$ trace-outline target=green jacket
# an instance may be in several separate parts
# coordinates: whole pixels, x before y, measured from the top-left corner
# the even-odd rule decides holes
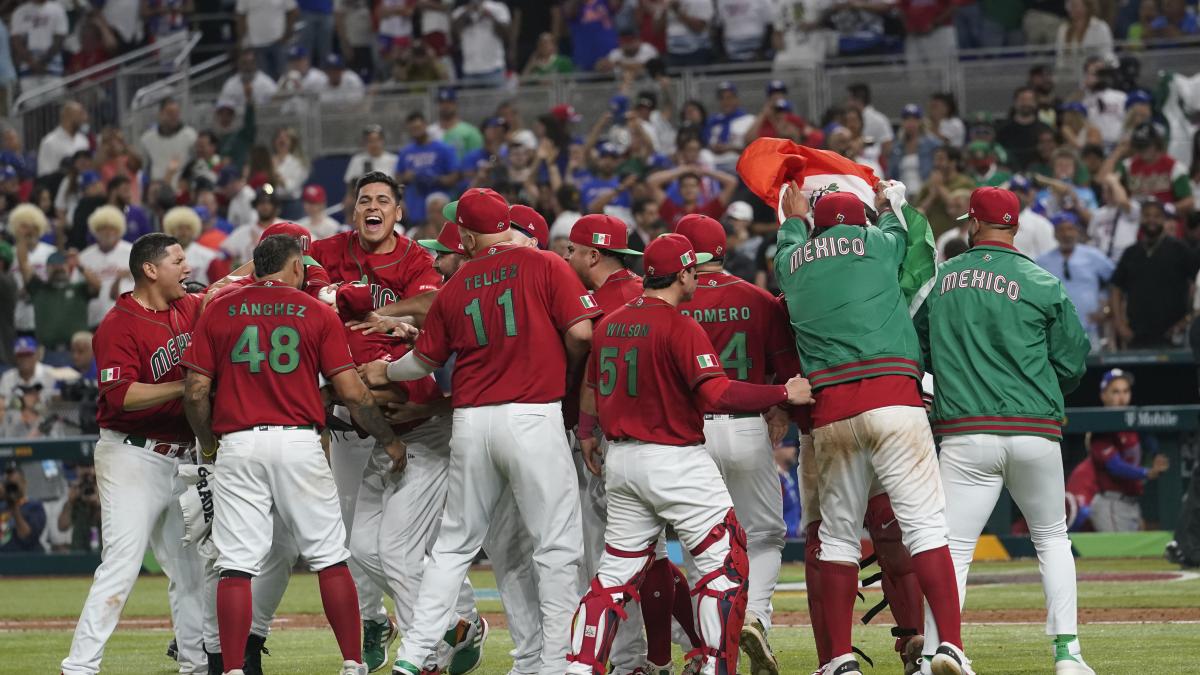
[[[935,435],[982,433],[1006,435],[1034,435],[1060,440],[1064,409],[1063,396],[1075,388],[1083,374],[1090,344],[1080,320],[1060,281],[1013,248],[999,244],[979,245],[939,266],[934,287],[914,317],[926,362],[936,381],[932,418]]]
[[[823,230],[811,239],[804,220],[793,218],[784,222],[779,232],[774,271],[786,299],[802,367],[814,390],[832,385],[885,375],[907,375],[919,381],[922,376],[919,344],[909,312],[909,304],[899,282],[900,270],[909,249],[909,237],[918,237],[922,243],[929,238],[928,223],[921,217],[911,233],[890,210],[880,217],[878,227],[839,225]]]

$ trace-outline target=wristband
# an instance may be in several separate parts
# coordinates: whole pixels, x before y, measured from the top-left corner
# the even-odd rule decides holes
[[[595,430],[598,420],[597,416],[581,411],[579,414],[578,436],[581,440],[595,437]]]

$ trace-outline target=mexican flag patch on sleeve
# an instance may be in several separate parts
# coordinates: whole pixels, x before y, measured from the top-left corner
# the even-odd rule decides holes
[[[596,308],[597,304],[593,297],[590,294],[579,297],[584,308],[589,309]]]
[[[118,380],[120,376],[120,367],[116,368],[110,368],[101,370],[99,380],[101,384],[112,382]]]
[[[715,356],[711,354],[701,354],[696,357],[698,363],[701,368],[706,368],[719,367],[719,362]]]

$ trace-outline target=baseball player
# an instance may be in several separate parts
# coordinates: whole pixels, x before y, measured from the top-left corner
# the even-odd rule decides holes
[[[334,283],[362,283],[367,285],[374,308],[393,305],[402,316],[423,317],[440,284],[440,276],[432,267],[432,257],[421,247],[395,230],[402,216],[400,187],[390,174],[376,171],[365,174],[356,182],[353,218],[354,229],[311,243],[311,255],[327,272]],[[331,432],[330,459],[347,529],[352,540],[356,535],[353,526],[360,499],[376,511],[381,502],[382,483],[364,481],[364,472],[373,453],[379,451],[373,439],[361,439],[356,432]],[[357,555],[351,555],[351,569],[359,589],[360,609],[363,618],[364,656],[372,672],[388,662],[387,648],[397,637],[396,628],[382,604],[384,590],[363,570],[363,564],[377,566],[372,561],[360,562]],[[364,542],[378,542],[378,532],[359,533]],[[375,548],[367,545],[357,546],[351,544],[352,553]],[[334,410],[344,421],[346,412],[339,408]],[[375,466],[386,463],[386,458],[378,457]],[[380,522],[368,514],[363,521]]]
[[[183,284],[191,273],[182,247],[170,236],[155,232],[139,238],[132,247],[129,264],[135,290],[122,294],[96,331],[93,343],[99,375],[100,393],[97,418],[100,434],[95,450],[95,471],[101,504],[103,557],[80,616],[68,655],[61,664],[63,674],[97,674],[103,651],[139,574],[147,546],[151,547],[170,580],[169,597],[181,673],[205,673],[207,665],[202,647],[203,597],[203,565],[195,549],[182,547],[183,521],[178,498],[185,488],[177,475],[178,465],[192,461],[194,438],[185,418],[182,404],[183,372],[179,364],[200,308],[201,296],[186,294]]]
[[[456,355],[452,386],[454,412],[450,482],[445,513],[418,596],[413,629],[405,635],[392,673],[416,675],[423,669],[452,611],[453,597],[487,534],[489,521],[504,491],[511,490],[532,538],[542,620],[541,673],[559,675],[565,670],[570,611],[578,592],[582,545],[578,495],[560,406],[569,372],[577,372],[590,345],[592,317],[598,315],[594,302],[561,257],[510,242],[508,205],[501,196],[488,189],[471,189],[457,202],[455,216],[468,260],[434,300],[413,351],[394,363],[373,362],[362,369],[372,386],[423,377]]]
[[[864,204],[853,193],[827,192],[813,207],[814,230],[810,233],[803,217],[807,210],[806,198],[790,183],[780,201],[781,224],[775,270],[788,305],[801,363],[814,388],[813,431],[821,515],[819,563],[821,578],[820,607],[832,657],[822,671],[827,675],[856,675],[862,671],[851,649],[851,622],[859,581],[860,531],[876,477],[888,494],[923,591],[939,627],[942,641],[932,662],[938,675],[971,672],[962,648],[957,587],[949,581],[953,566],[947,546],[944,499],[936,466],[933,440],[920,391],[921,370],[919,345],[897,277],[908,242],[904,222],[887,209],[876,227],[868,225]],[[882,183],[876,197],[876,210],[891,208]]]
[[[217,456],[218,477],[214,491],[213,539],[218,551],[217,611],[226,672],[241,674],[242,659],[252,620],[250,579],[257,574],[271,547],[272,511],[289,527],[308,566],[318,574],[322,601],[343,657],[342,675],[366,674],[360,641],[357,593],[345,561],[349,558],[335,486],[318,437],[326,416],[317,381],[318,373],[328,379],[356,422],[383,443],[396,471],[404,470],[406,447],[393,434],[357,374],[337,316],[328,306],[299,291],[305,280],[301,244],[289,236],[271,236],[254,248],[255,282],[215,300],[196,326],[196,336],[183,361],[188,373],[184,406],[206,462]]]
[[[625,616],[624,605],[635,596],[642,577],[652,564],[656,545],[665,525],[670,523],[694,558],[700,575],[695,588],[700,644],[687,658],[699,657],[701,674],[736,674],[739,638],[745,614],[748,566],[744,536],[717,467],[703,447],[703,410],[760,411],[781,403],[808,403],[808,384],[801,378],[794,378],[785,385],[756,385],[727,379],[710,340],[701,328],[676,309],[696,292],[696,264],[709,261],[709,253],[696,254],[685,237],[671,233],[653,240],[644,251],[644,293],[605,317],[597,327],[585,385],[594,395],[581,398],[579,436],[585,460],[594,475],[601,475],[599,440],[594,437],[598,419],[609,445],[602,458],[608,506],[604,553],[597,571],[573,618],[569,673],[603,675],[618,624]]]
[[[1090,341],[1060,281],[1019,252],[1012,243],[1019,228],[1020,201],[1010,190],[984,187],[972,192],[969,212],[960,218],[968,221],[969,250],[939,267],[935,286],[917,316],[921,344],[938,387],[932,412],[934,431],[942,437],[940,460],[941,481],[947,500],[955,505],[947,517],[960,603],[965,596],[967,576],[977,540],[1002,490],[1006,486],[1026,519],[1039,562],[1047,604],[1047,634],[1054,637],[1055,673],[1093,674],[1081,657],[1077,634],[1075,565],[1065,519],[1064,475],[1060,445],[1065,393],[1074,390],[1083,374]],[[937,644],[936,635],[946,636],[941,622],[926,621],[927,644]],[[940,652],[932,661],[932,671],[938,671]]]

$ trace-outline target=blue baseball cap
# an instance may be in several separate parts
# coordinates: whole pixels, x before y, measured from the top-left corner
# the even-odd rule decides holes
[[[921,107],[914,103],[904,105],[901,112],[901,118],[915,117],[918,118],[922,117],[923,113]]]
[[[629,104],[629,98],[621,93],[610,97],[609,108],[610,112],[617,113],[623,113],[628,110]]]
[[[303,45],[292,45],[287,52],[287,60],[294,60],[306,58],[309,56],[308,51]]]
[[[738,90],[736,86],[732,82],[727,80],[723,80],[718,84],[717,89],[717,93],[722,93],[728,91],[736,94]]]
[[[1080,223],[1079,217],[1074,212],[1068,211],[1061,211],[1053,216],[1052,215],[1051,222],[1056,228],[1061,225],[1070,224],[1078,227]]]
[[[508,123],[506,119],[500,116],[493,116],[484,120],[481,126],[484,130],[490,127],[501,127],[506,128],[508,127]]]
[[[101,177],[99,173],[90,169],[89,171],[85,171],[80,174],[79,183],[81,190],[101,181]]]
[[[1014,190],[1029,190],[1032,184],[1030,180],[1023,174],[1013,174],[1010,180],[1010,187]]]
[[[231,165],[226,165],[220,170],[217,181],[217,187],[226,187],[228,184],[241,177],[241,172],[238,167]]]
[[[339,54],[332,52],[325,57],[323,65],[327,68],[339,69],[344,68],[344,63],[342,58]]]
[[[1075,101],[1065,103],[1060,106],[1060,110],[1064,112],[1073,111],[1083,115],[1087,115],[1087,108],[1082,102]]]
[[[32,337],[26,336],[17,338],[14,344],[13,350],[14,354],[25,354],[36,353],[39,348],[37,341]]]
[[[440,87],[437,92],[437,99],[439,102],[446,101],[456,101],[457,97],[457,90],[452,87]]]
[[[790,112],[794,109],[792,105],[787,99],[777,99],[773,104],[773,109]]]
[[[600,156],[615,157],[619,157],[623,154],[616,145],[610,142],[603,142],[597,146],[597,151]]]
[[[2,164],[0,167],[0,181],[13,180],[20,178],[15,168],[10,165]]]
[[[1132,374],[1119,368],[1113,368],[1103,374],[1100,383],[1100,391],[1102,392],[1116,379],[1125,379],[1131,388],[1134,383],[1134,378]]]
[[[198,217],[200,221],[207,221],[211,214],[209,210],[206,206],[200,205],[196,205],[192,207],[194,212]]]
[[[779,79],[774,79],[769,81],[766,87],[766,91],[767,95],[772,95],[776,93],[787,93],[788,89],[785,83]]]
[[[1136,89],[1128,93],[1125,104],[1126,110],[1134,105],[1141,103],[1151,104],[1153,99],[1148,91],[1140,89]]]

